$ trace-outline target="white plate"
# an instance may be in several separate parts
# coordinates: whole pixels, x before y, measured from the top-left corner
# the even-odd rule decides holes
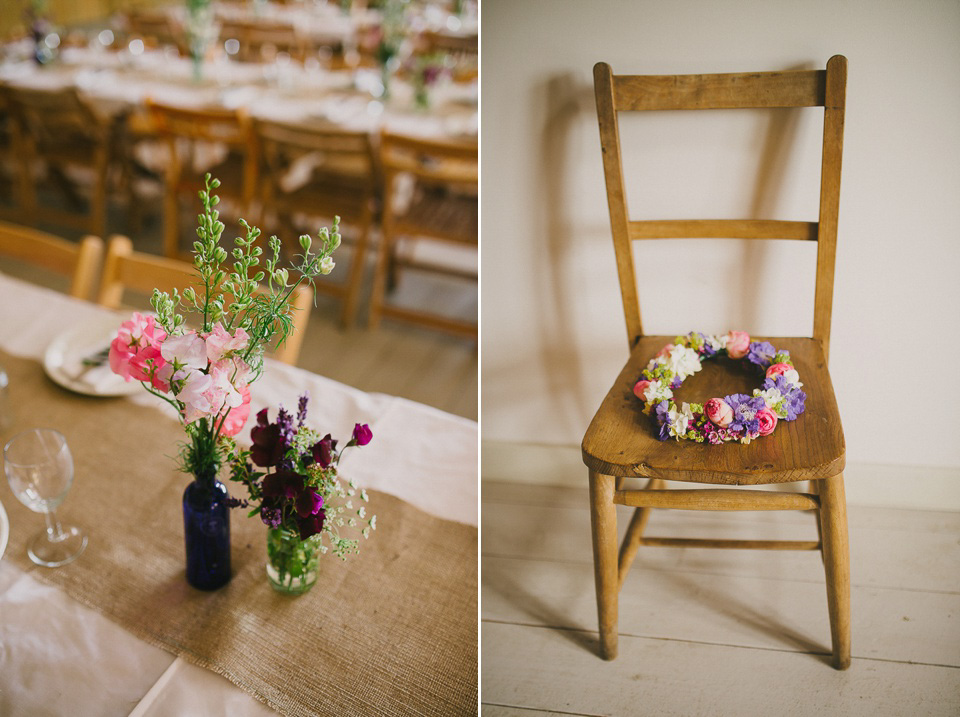
[[[105,316],[67,329],[51,342],[46,351],[43,363],[46,373],[54,382],[67,389],[81,394],[93,396],[111,396],[130,395],[142,389],[138,381],[127,382],[121,377],[111,372],[108,364],[92,369],[82,376],[82,360],[109,346],[125,318],[121,316]]]
[[[2,503],[0,501],[0,559],[3,555],[9,538],[9,521]]]

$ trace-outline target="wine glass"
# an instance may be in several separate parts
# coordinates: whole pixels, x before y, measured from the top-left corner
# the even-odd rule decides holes
[[[73,480],[74,470],[72,455],[63,435],[54,429],[35,428],[17,434],[4,447],[4,469],[11,488],[16,497],[32,511],[45,513],[46,530],[39,533],[28,542],[28,556],[38,565],[56,567],[72,562],[87,546],[87,536],[77,527],[62,527],[56,515],[56,509],[64,500]]]

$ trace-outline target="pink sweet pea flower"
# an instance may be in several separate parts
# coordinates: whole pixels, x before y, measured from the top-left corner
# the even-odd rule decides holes
[[[185,423],[191,423],[213,413],[218,407],[211,404],[209,393],[213,387],[213,379],[208,375],[196,369],[188,368],[176,372],[172,379],[175,384],[179,383],[179,390],[176,394],[177,399],[184,404],[183,414]]]
[[[669,355],[672,348],[674,348],[674,344],[670,343],[665,346],[657,353],[655,358],[661,358]]]
[[[213,326],[212,332],[205,337],[207,357],[211,363],[219,361],[233,352],[241,351],[247,347],[250,337],[244,329],[238,328],[232,336],[219,322]]]
[[[123,377],[128,383],[131,379],[153,383],[157,373],[163,366],[165,362],[159,349],[166,336],[165,331],[155,323],[154,317],[134,312],[130,320],[122,323],[115,339],[111,342],[109,354],[109,364],[113,372]]]
[[[744,357],[749,350],[750,342],[750,336],[746,332],[738,331],[730,331],[727,335],[726,349],[729,356],[734,359],[739,359]]]
[[[245,386],[238,390],[242,398],[240,405],[231,409],[224,419],[221,434],[228,436],[233,436],[238,434],[244,426],[249,416],[251,399],[249,389]]]
[[[765,407],[756,412],[756,417],[759,423],[759,436],[766,436],[773,432],[776,427],[778,420],[777,416],[769,407]]]
[[[193,369],[203,369],[207,367],[206,346],[204,340],[193,331],[181,335],[167,337],[160,347],[161,354],[166,361],[174,363],[179,367],[185,367]]]

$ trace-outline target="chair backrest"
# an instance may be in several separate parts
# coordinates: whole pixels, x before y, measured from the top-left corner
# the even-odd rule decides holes
[[[274,121],[257,120],[254,124],[259,157],[264,171],[260,173],[264,180],[275,183],[280,182],[295,163],[303,161],[305,157],[312,159],[308,164],[321,173],[348,177],[360,185],[364,185],[372,192],[376,187],[376,175],[374,155],[369,132],[314,128]]]
[[[632,251],[632,240],[679,238],[717,238],[806,240],[818,242],[813,335],[823,346],[824,355],[828,356],[834,277],[847,67],[846,58],[838,55],[830,58],[825,70],[697,75],[640,76],[614,75],[609,65],[599,62],[594,68],[595,90],[609,212],[629,344],[631,349],[643,334]],[[634,111],[769,108],[793,108],[824,107],[819,220],[809,222],[756,219],[734,220],[670,220],[630,221],[624,184],[617,113]]]
[[[380,161],[388,186],[392,178],[402,172],[408,173],[425,184],[459,185],[465,189],[475,188],[478,180],[478,149],[476,143],[468,143],[418,138],[386,132],[380,135]]]
[[[114,235],[109,239],[97,303],[108,308],[119,308],[123,299],[123,292],[127,289],[150,295],[155,288],[170,294],[176,287],[179,291],[192,286],[197,291],[201,289],[193,265],[187,262],[135,251],[130,239],[124,236]],[[283,345],[275,348],[272,354],[273,358],[292,365],[297,361],[314,300],[312,287],[300,285],[291,297],[294,330]]]
[[[225,184],[222,189],[242,197],[246,203],[251,199],[256,181],[256,165],[254,156],[253,137],[249,117],[243,109],[232,110],[217,108],[190,108],[163,104],[148,98],[145,104],[155,132],[168,140],[170,148],[170,164],[167,178],[177,183],[184,174],[184,164],[177,148],[177,140],[188,140],[192,152],[198,142],[225,145],[243,156],[244,163],[242,186],[231,188]]]
[[[37,150],[41,152],[95,146],[106,148],[109,129],[107,123],[99,119],[79,97],[76,90],[71,87],[53,90],[8,86],[6,91],[14,115],[19,123],[22,134],[32,139]]]
[[[71,281],[68,294],[76,298],[88,299],[101,263],[103,252],[103,242],[98,237],[86,236],[77,244],[37,230],[6,223],[0,221],[0,255],[40,267],[68,277]]]

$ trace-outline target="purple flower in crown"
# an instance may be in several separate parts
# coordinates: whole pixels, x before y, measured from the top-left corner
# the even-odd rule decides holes
[[[783,405],[786,412],[785,420],[790,421],[794,420],[805,411],[805,402],[806,394],[802,390],[794,384],[788,381],[781,373],[771,378],[767,378],[764,382],[763,387],[766,390],[772,388],[777,389],[783,397]]]
[[[764,399],[760,397],[754,397],[743,394],[727,395],[724,400],[733,410],[733,419],[728,427],[729,431],[735,435],[740,434],[757,435],[759,431],[759,421],[756,416],[757,412],[765,406]]]
[[[655,411],[655,418],[659,426],[659,430],[658,439],[665,442],[669,437],[670,418],[669,415],[669,404],[665,399],[656,404]]]
[[[749,347],[749,350],[746,356],[747,360],[763,369],[765,369],[771,365],[772,360],[776,354],[776,349],[768,342],[752,342]]]
[[[695,332],[695,335],[699,337],[702,343],[698,350],[698,352],[701,357],[708,358],[715,356],[717,352],[715,348],[710,343],[707,336],[701,332]]]

